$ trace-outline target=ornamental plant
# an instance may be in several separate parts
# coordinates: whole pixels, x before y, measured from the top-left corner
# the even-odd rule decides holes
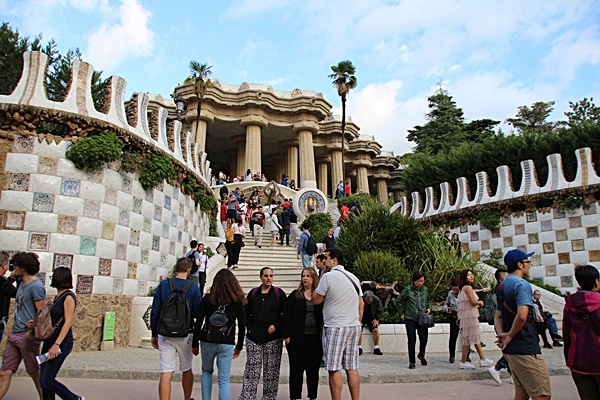
[[[98,134],[93,134],[89,136],[82,138],[77,141],[67,150],[66,155],[67,159],[71,160],[78,169],[88,171],[93,171],[102,167],[105,163],[118,160],[121,156],[123,143],[114,132],[103,132]]]
[[[144,160],[142,169],[139,180],[144,190],[149,190],[156,187],[166,179],[175,177],[175,171],[172,160],[167,155],[152,155],[151,157]]]

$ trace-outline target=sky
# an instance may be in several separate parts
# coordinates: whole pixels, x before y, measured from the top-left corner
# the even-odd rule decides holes
[[[103,77],[118,75],[127,80],[126,99],[134,92],[151,92],[167,98],[189,73],[189,61],[195,60],[212,66],[212,78],[227,84],[252,83],[270,85],[277,90],[291,91],[296,88],[321,92],[333,107],[332,112],[341,115],[341,101],[329,77],[331,66],[349,59],[355,65],[358,84],[347,96],[347,113],[360,128],[360,133],[374,136],[384,149],[400,155],[410,151],[416,145],[406,139],[408,129],[426,123],[427,100],[441,85],[464,111],[466,121],[488,117],[502,121],[516,115],[518,107],[540,101],[556,101],[551,120],[562,120],[570,102],[591,96],[600,105],[600,0],[228,0],[214,1],[192,0],[0,0],[0,19],[25,36],[43,35],[43,43],[54,37],[62,54],[76,47],[81,50],[84,60],[103,72]],[[506,133],[511,128],[503,123],[501,127]]]

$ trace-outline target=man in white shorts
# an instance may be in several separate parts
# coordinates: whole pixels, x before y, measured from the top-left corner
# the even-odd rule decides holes
[[[341,372],[342,367],[346,372],[348,384],[352,400],[358,400],[360,395],[359,358],[358,345],[361,329],[362,314],[364,305],[360,283],[356,276],[345,270],[343,266],[343,253],[339,248],[326,249],[324,259],[326,272],[321,278],[318,286],[313,294],[312,301],[315,305],[324,302],[323,315],[324,319],[323,348],[326,361],[326,368],[329,374],[329,386],[332,400],[340,400],[343,382]]]
[[[151,316],[152,346],[159,350],[160,364],[159,400],[169,400],[171,393],[171,379],[176,367],[177,356],[179,359],[179,368],[182,373],[182,384],[184,396],[184,400],[191,400],[194,378],[192,368],[193,357],[192,342],[194,323],[193,316],[198,315],[201,299],[201,295],[197,284],[192,284],[192,281],[187,279],[191,269],[191,262],[186,258],[180,258],[175,266],[176,277],[172,280],[176,288],[182,290],[187,287],[186,296],[191,318],[189,324],[189,334],[185,337],[171,337],[158,334],[161,310],[171,294],[170,282],[166,279],[161,281],[156,290],[152,305]],[[189,281],[190,285],[186,286]]]

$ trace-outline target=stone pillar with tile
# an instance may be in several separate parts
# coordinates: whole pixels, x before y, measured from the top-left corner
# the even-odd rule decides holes
[[[300,181],[300,188],[317,188],[315,165],[315,161],[313,145],[313,134],[318,132],[318,125],[310,121],[303,121],[293,126],[293,132],[298,133],[299,149]]]
[[[250,169],[253,174],[258,173],[262,171],[261,164],[261,129],[266,128],[267,124],[263,117],[255,116],[245,118],[241,120],[241,125],[246,128],[245,163],[243,170],[242,176],[245,176],[246,169]]]

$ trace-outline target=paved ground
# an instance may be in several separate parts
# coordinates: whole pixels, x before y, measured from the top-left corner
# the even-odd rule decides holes
[[[446,354],[439,353],[427,354],[429,365],[425,367],[419,365],[413,370],[408,370],[408,360],[406,354],[385,353],[382,357],[367,353],[360,357],[361,392],[364,398],[395,399],[401,395],[412,393],[420,399],[438,399],[443,395],[445,399],[480,399],[484,390],[486,399],[512,399],[513,389],[506,378],[503,386],[497,386],[490,378],[485,368],[468,371],[459,370],[457,363],[449,365]],[[74,391],[85,395],[87,400],[102,399],[148,399],[157,397],[158,363],[158,350],[135,348],[125,348],[111,351],[74,353],[68,357],[60,374]],[[577,395],[562,354],[562,349],[543,350],[551,376],[554,394],[552,399],[576,399]],[[22,368],[18,373],[5,399],[34,399],[33,386]],[[242,356],[232,364],[232,399],[239,395],[246,353],[242,351]],[[287,389],[288,371],[287,356],[284,351],[281,370],[279,399],[286,399],[290,396]],[[321,370],[321,398],[329,398],[326,371]],[[201,371],[200,358],[196,356],[193,367],[198,381]],[[500,357],[500,351],[487,349],[486,357],[496,360]],[[174,383],[173,399],[181,398],[180,383]],[[193,397],[200,400],[200,385],[196,383]],[[426,387],[418,382],[431,382]],[[174,380],[179,380],[180,376],[176,374]],[[24,392],[31,393],[24,397]]]

